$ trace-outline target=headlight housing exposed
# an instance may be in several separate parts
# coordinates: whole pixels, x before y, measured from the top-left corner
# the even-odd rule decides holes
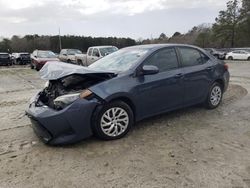
[[[90,90],[86,89],[84,90],[80,93],[69,94],[60,96],[53,100],[54,104],[57,108],[61,108],[61,109],[68,105],[72,103],[76,100],[80,98],[82,99],[86,98],[92,94],[92,92]]]
[[[50,87],[49,86],[49,81],[46,81],[45,86],[44,84],[44,88]]]

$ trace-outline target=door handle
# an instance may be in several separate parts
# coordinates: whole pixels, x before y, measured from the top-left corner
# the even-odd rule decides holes
[[[213,67],[207,67],[207,68],[205,69],[209,71],[213,69]]]
[[[185,75],[182,73],[178,73],[180,74],[176,74],[175,77],[176,78],[181,78]]]

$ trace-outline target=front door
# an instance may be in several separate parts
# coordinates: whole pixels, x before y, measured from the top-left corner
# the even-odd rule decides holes
[[[146,59],[143,63],[143,65],[153,65],[159,67],[159,73],[152,75],[145,75],[139,76],[134,79],[137,79],[138,84],[136,88],[138,94],[135,96],[137,104],[136,104],[138,112],[139,119],[163,112],[180,107],[183,103],[184,91],[182,79],[183,79],[183,74],[182,70],[179,65],[175,48],[166,48],[160,50],[156,52],[150,57]]]

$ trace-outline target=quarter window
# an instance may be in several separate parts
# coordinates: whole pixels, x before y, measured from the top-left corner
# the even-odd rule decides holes
[[[178,68],[178,62],[176,53],[174,48],[167,48],[159,51],[154,54],[145,61],[144,65],[153,65],[158,67],[159,68],[159,72],[162,72],[177,68]]]
[[[191,48],[179,48],[179,51],[182,58],[182,63],[184,67],[191,66],[200,65],[205,63],[210,59],[207,56],[195,49]]]

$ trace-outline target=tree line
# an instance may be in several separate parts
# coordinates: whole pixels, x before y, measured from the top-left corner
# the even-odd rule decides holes
[[[14,36],[10,39],[4,38],[0,43],[0,52],[10,52],[8,53],[15,52],[31,52],[36,49],[45,50],[51,50],[58,53],[60,50],[59,36],[49,36],[29,35],[23,36],[25,37]],[[103,45],[111,45],[116,46],[119,48],[135,45],[136,41],[130,38],[126,38],[106,37],[108,38],[100,37],[94,37],[76,36],[68,35],[66,36],[61,36],[61,40],[62,48],[70,48],[79,49],[85,52],[87,51],[88,47],[92,46]]]
[[[69,35],[61,37],[62,47],[65,48],[74,48],[82,50],[84,53],[90,46],[103,45],[113,45],[121,48],[138,44],[165,43],[178,43],[193,44],[204,48],[207,47],[222,48],[245,47],[250,47],[250,0],[231,0],[227,2],[225,10],[221,10],[215,19],[215,23],[211,24],[201,24],[194,27],[186,33],[183,34],[177,31],[170,37],[168,37],[163,33],[157,38],[135,40],[130,38],[122,38],[110,37],[106,38],[102,37],[95,37],[75,36]],[[59,36],[49,36],[29,35],[23,36],[25,37],[14,36],[10,39],[4,38],[0,43],[0,51],[11,52],[32,52],[34,49],[51,50],[55,52],[59,52]]]

